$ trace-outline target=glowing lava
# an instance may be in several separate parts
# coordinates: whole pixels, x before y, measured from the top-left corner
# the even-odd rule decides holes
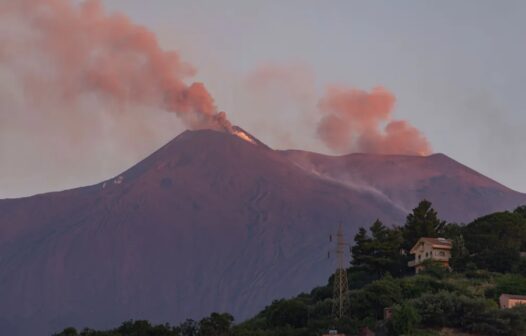
[[[239,130],[234,129],[232,132],[233,132],[233,134],[244,140],[253,144],[256,144],[255,140],[253,139],[248,135],[244,132]]]

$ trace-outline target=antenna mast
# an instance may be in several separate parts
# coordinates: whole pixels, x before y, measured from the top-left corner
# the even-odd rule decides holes
[[[345,262],[345,252],[349,244],[345,242],[342,225],[340,223],[336,237],[336,251],[337,266],[334,278],[334,289],[333,314],[336,319],[340,319],[346,315],[348,315],[350,311],[350,303],[347,273]]]

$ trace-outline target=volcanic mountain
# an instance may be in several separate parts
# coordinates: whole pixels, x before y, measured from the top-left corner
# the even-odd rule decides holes
[[[207,130],[185,132],[135,166],[116,177],[92,186],[0,202],[0,330],[10,335],[50,334],[67,326],[106,328],[132,318],[143,318],[158,322],[178,322],[186,318],[199,318],[213,311],[232,312],[238,321],[251,315],[274,299],[291,296],[325,283],[334,266],[334,261],[327,258],[327,252],[331,247],[327,237],[343,222],[349,242],[359,226],[367,226],[378,217],[388,224],[402,223],[407,211],[425,196],[434,202],[444,218],[461,221],[496,210],[509,209],[526,202],[526,195],[512,191],[442,155],[425,157],[385,156],[361,154],[333,157],[298,151],[274,151],[241,130],[239,136]]]
[[[455,161],[443,154],[435,154],[428,156],[353,154],[336,157],[301,151],[283,151],[284,155],[303,168],[322,178],[343,184],[352,189],[368,191],[387,200],[394,206],[406,213],[410,212],[420,200],[427,199],[431,201],[443,219],[453,222],[468,222],[481,215],[512,208],[525,203],[526,195],[512,190]]]

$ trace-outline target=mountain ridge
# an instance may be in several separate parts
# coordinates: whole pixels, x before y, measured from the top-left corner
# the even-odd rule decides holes
[[[340,156],[329,156],[322,154],[293,150],[280,152],[289,158],[299,166],[321,177],[339,181],[350,186],[357,185],[367,186],[381,193],[401,209],[408,213],[420,199],[427,199],[433,202],[440,212],[447,220],[465,222],[473,219],[488,212],[510,209],[522,204],[526,198],[526,194],[518,192],[490,178],[443,154],[439,153],[427,156],[385,155],[356,153]],[[463,211],[461,205],[471,202],[472,211]],[[472,196],[472,201],[467,197]],[[457,208],[452,210],[452,206]]]

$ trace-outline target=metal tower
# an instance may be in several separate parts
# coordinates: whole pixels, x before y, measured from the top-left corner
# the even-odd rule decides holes
[[[333,315],[336,319],[340,319],[345,316],[349,317],[350,311],[350,303],[347,273],[347,269],[345,261],[345,251],[347,251],[349,244],[345,242],[342,225],[340,223],[336,237],[336,249],[335,249],[337,265],[336,271],[334,275],[334,290],[333,299],[334,297],[333,306]],[[329,238],[332,242],[332,237]]]

